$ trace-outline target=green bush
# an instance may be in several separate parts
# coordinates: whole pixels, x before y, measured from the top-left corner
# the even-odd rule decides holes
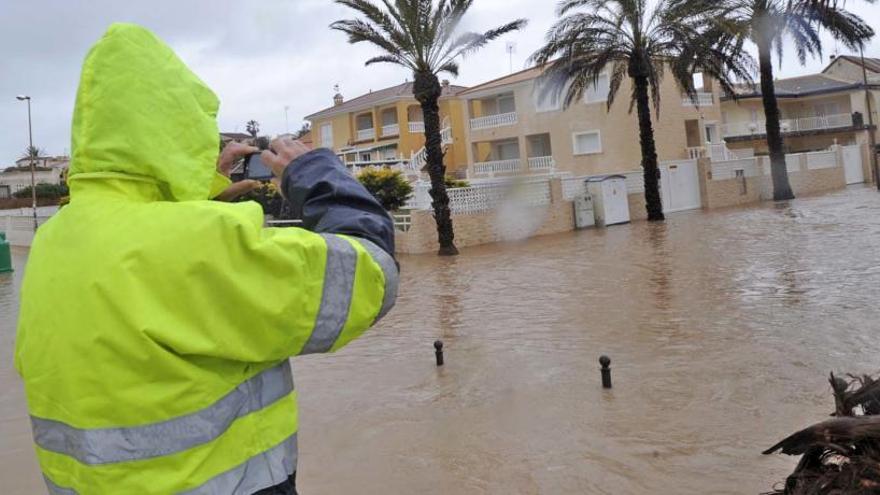
[[[261,205],[265,215],[269,215],[276,219],[283,219],[284,213],[284,198],[273,182],[266,182],[259,187],[239,197],[236,201],[239,202],[254,201]]]
[[[392,211],[397,210],[404,206],[412,193],[413,189],[400,171],[384,168],[386,169],[373,169],[362,172],[357,178],[365,187],[383,206],[387,210]]]
[[[36,186],[36,194],[37,198],[43,198],[56,199],[69,195],[68,186],[59,184],[38,183]],[[27,198],[31,197],[31,187],[29,186],[14,193],[12,197],[19,198]]]
[[[457,179],[448,175],[444,177],[445,186],[449,189],[454,188],[461,188],[470,187],[469,181]]]

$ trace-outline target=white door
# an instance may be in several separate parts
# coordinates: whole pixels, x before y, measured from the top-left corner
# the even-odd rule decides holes
[[[660,166],[661,174],[661,194],[663,202],[664,211],[670,213],[701,208],[701,199],[698,168],[696,161],[683,161],[681,162],[665,164]]]
[[[849,184],[864,183],[864,178],[862,158],[861,147],[860,145],[842,146],[846,183]]]
[[[717,124],[714,123],[710,124],[705,124],[705,138],[707,143],[719,143],[722,141],[718,137],[718,128]]]

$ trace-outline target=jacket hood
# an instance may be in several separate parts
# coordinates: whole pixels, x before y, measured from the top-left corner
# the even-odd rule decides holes
[[[219,148],[219,135],[216,119],[219,103],[215,95],[176,55],[167,45],[147,29],[132,24],[113,24],[87,55],[82,71],[72,126],[72,160],[69,176],[70,180],[87,179],[127,179],[157,182],[166,198],[180,201],[208,199],[214,177]]]

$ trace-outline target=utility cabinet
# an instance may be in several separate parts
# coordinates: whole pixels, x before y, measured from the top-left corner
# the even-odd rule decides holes
[[[586,178],[588,195],[592,197],[593,208],[595,213],[595,226],[600,227],[626,223],[630,222],[630,216],[626,178],[621,175],[605,175]]]

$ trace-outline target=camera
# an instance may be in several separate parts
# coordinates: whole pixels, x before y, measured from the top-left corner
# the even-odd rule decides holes
[[[261,157],[261,153],[257,152],[249,155],[245,158],[244,166],[246,179],[262,181],[270,180],[274,176],[272,170],[264,164]]]

